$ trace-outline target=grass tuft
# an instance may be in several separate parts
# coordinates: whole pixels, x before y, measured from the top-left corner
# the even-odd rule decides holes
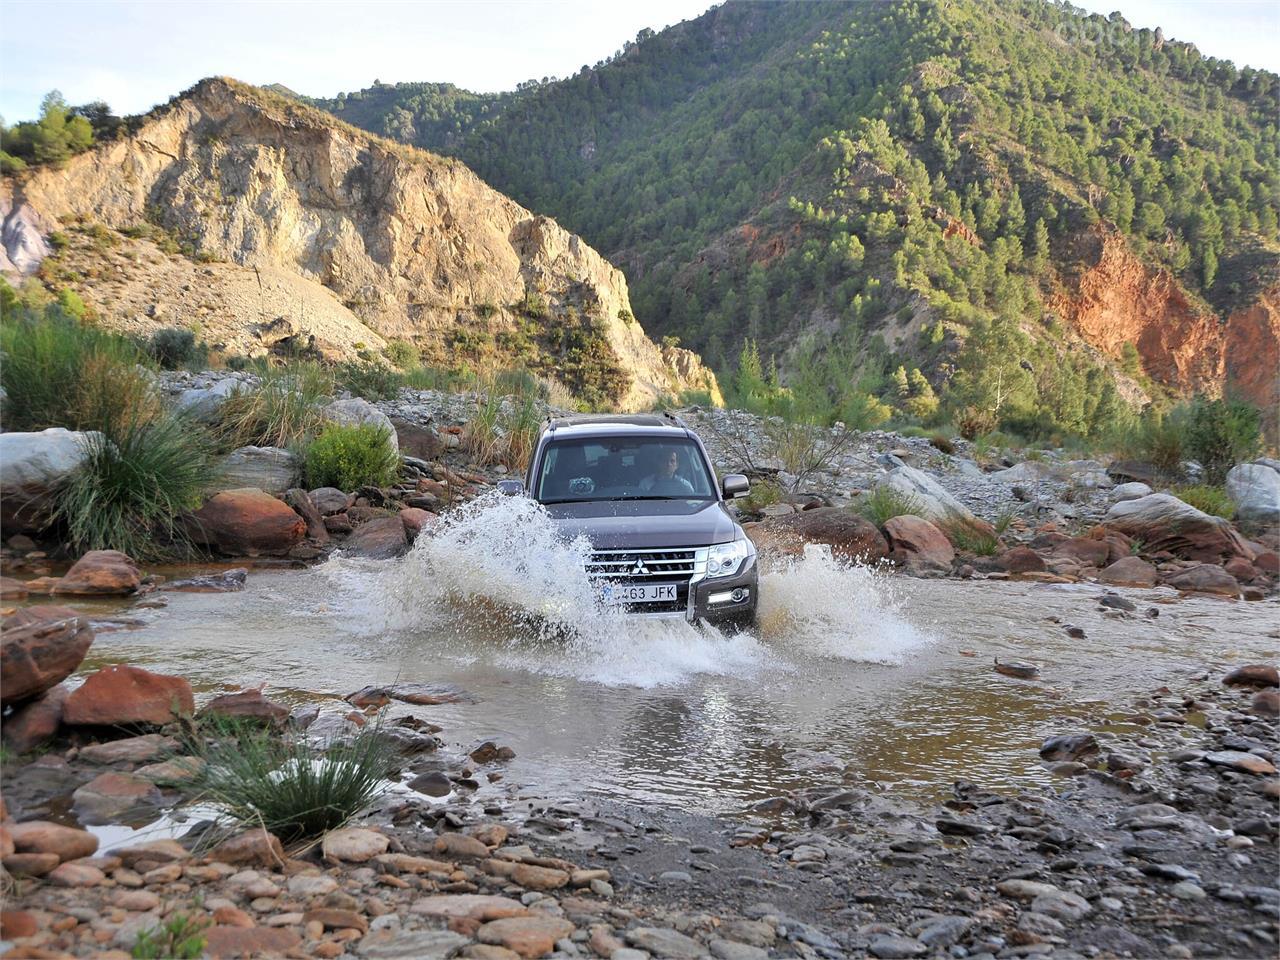
[[[1235,515],[1235,505],[1223,487],[1206,484],[1176,486],[1169,491],[1177,498],[1209,515],[1230,519]]]
[[[230,448],[250,445],[300,448],[323,428],[325,421],[320,408],[332,398],[335,388],[334,376],[324,368],[312,363],[297,363],[281,368],[265,368],[256,387],[234,393],[219,407],[219,435]]]
[[[195,960],[203,955],[207,941],[206,931],[213,921],[207,918],[198,918],[178,911],[160,924],[140,931],[131,952],[132,957],[136,960]]]
[[[858,512],[878,527],[882,527],[886,521],[894,517],[906,515],[922,516],[924,505],[923,501],[913,495],[886,484],[882,484],[874,488],[863,497],[858,507]]]
[[[959,516],[954,516],[937,524],[957,551],[980,556],[993,556],[1001,549],[1000,532],[993,532],[984,525],[976,524],[970,520]],[[1012,519],[1011,513],[1008,520],[1002,520],[1004,530]]]

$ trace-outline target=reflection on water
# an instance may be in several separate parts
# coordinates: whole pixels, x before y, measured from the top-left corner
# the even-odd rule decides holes
[[[815,553],[764,576],[759,634],[732,636],[681,623],[637,621],[596,605],[580,571],[581,544],[559,544],[529,501],[516,498],[476,511],[397,562],[337,560],[307,572],[254,572],[239,594],[170,594],[166,608],[133,611],[144,627],[101,635],[86,666],[124,660],[186,675],[203,691],[265,682],[277,698],[295,702],[392,681],[457,683],[477,695],[478,703],[414,708],[463,748],[490,737],[517,750],[508,778],[549,791],[586,791],[715,811],[738,810],[755,800],[842,775],[896,785],[905,792],[936,796],[960,777],[995,787],[1046,781],[1034,749],[1047,734],[1113,716],[1117,700],[1229,663],[1275,657],[1276,604],[1171,599],[1168,591],[1130,591],[1142,610],[1155,604],[1161,615],[1116,617],[1097,608],[1098,586],[960,582],[900,578],[847,567]],[[1020,681],[993,673],[994,657],[1032,659],[1042,666],[1042,680]],[[1067,621],[1085,629],[1084,641],[1066,637]]]

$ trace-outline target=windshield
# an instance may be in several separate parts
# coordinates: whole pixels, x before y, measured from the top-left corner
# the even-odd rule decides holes
[[[715,499],[713,480],[696,445],[687,439],[649,438],[605,438],[561,441],[550,444],[545,451],[535,483],[535,498],[544,503],[637,499]]]

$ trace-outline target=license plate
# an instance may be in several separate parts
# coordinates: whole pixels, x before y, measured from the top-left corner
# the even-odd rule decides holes
[[[677,584],[617,584],[607,583],[601,586],[601,596],[604,603],[611,604],[661,602],[666,601],[673,602],[677,600]]]

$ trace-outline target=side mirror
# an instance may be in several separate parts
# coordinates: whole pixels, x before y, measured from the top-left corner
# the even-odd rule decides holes
[[[749,495],[750,490],[750,483],[746,476],[738,474],[727,474],[721,478],[721,488],[725,499],[733,499]]]
[[[499,492],[506,496],[514,496],[523,495],[526,490],[522,481],[514,479],[504,479],[498,481],[496,485]]]

